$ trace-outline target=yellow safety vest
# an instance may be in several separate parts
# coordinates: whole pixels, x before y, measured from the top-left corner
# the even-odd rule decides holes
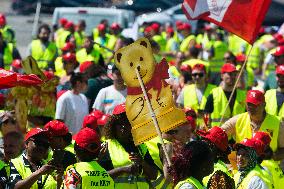
[[[272,175],[273,182],[274,184],[274,188],[276,189],[280,188],[279,189],[283,187],[284,185],[284,177],[282,169],[279,167],[279,163],[275,162],[277,161],[271,160],[263,160],[263,163],[262,161],[261,166],[267,168]]]
[[[169,69],[169,73],[171,73],[171,75],[175,78],[179,78],[181,74],[180,73],[176,67],[177,66],[170,66]]]
[[[5,163],[4,161],[0,160],[0,170],[2,170],[4,168],[6,172],[7,177],[11,176],[10,175],[10,166]]]
[[[65,45],[67,37],[71,34],[71,32],[66,30],[65,30],[61,32],[60,33],[59,37],[58,35],[55,41],[56,45],[56,47],[60,50]]]
[[[271,143],[270,141],[270,146],[274,152],[277,150],[278,146],[278,139],[280,123],[280,118],[276,116],[271,115],[267,113],[265,118],[260,127],[259,130],[260,131],[268,132],[272,138]],[[252,138],[252,136],[251,121],[248,113],[246,112],[247,113],[240,114],[237,120],[235,128],[236,128],[236,134],[235,138],[237,144],[246,138]]]
[[[160,35],[156,35],[152,37],[153,40],[158,43],[160,47],[160,51],[163,52],[165,51],[167,41]]]
[[[242,47],[246,47],[247,46],[247,42],[245,41],[241,38],[233,34],[231,34],[230,36],[229,34],[228,41],[228,49],[232,52],[233,52],[234,55],[237,55],[238,53],[242,53]]]
[[[226,111],[227,112],[224,112],[227,104],[228,102],[228,100],[222,88],[223,87],[217,87],[213,89],[212,88],[213,99],[213,103],[214,109],[210,116],[211,116],[211,121],[212,121],[211,125],[214,126],[220,126],[220,122],[223,115],[223,121],[225,121],[232,117],[233,116],[245,112],[245,106],[246,92],[242,90],[237,89],[236,92],[236,97],[233,109],[233,111],[232,112],[229,106]]]
[[[214,56],[210,61],[210,70],[213,72],[217,72],[219,73],[224,63],[224,55],[228,50],[228,46],[225,42],[219,41],[215,41],[213,44],[214,52]]]
[[[78,33],[80,32],[74,32],[74,36],[76,44],[76,48],[79,49],[80,49],[83,44],[85,37],[85,33],[84,32]]]
[[[165,180],[163,172],[163,163],[161,162],[160,155],[160,151],[158,145],[159,143],[160,145],[160,141],[159,137],[156,137],[146,142],[145,143],[149,152],[156,166],[158,166],[160,170],[159,169],[159,174],[157,175],[157,179],[153,181],[151,181],[152,186],[156,189],[168,189],[172,188],[173,184]],[[170,143],[170,142],[164,139],[164,143]]]
[[[92,61],[97,64],[99,60],[100,56],[100,52],[98,50],[94,48],[90,54],[87,54],[87,52],[85,48],[84,48],[80,49],[80,50],[76,52],[76,57],[77,61],[81,64],[86,61]]]
[[[268,64],[268,66],[266,70],[265,71],[265,76],[268,76],[271,72],[275,72],[276,68],[274,63],[270,64]],[[273,54],[276,50],[276,48],[272,48],[274,49],[269,50],[267,54]]]
[[[0,32],[2,33],[3,38],[6,42],[15,44],[15,40],[12,35],[9,31],[10,29],[11,31],[11,27],[7,25],[5,25],[4,28],[0,28]]]
[[[3,60],[4,62],[4,69],[9,70],[10,70],[10,66],[13,60],[13,44],[11,43],[7,43],[7,44],[4,50]]]
[[[115,45],[117,40],[117,36],[113,35],[109,35],[109,39],[108,46],[107,47],[112,50],[114,50]]]
[[[188,36],[183,40],[182,41],[180,45],[180,51],[183,52],[187,52],[189,49],[189,45],[191,40],[195,40],[195,36],[194,35],[190,35]]]
[[[265,108],[266,112],[270,114],[276,116],[280,116],[278,117],[283,118],[284,116],[284,107],[283,103],[279,110],[279,113],[278,110],[276,95],[277,90],[275,89],[271,89],[267,91],[266,90],[265,97],[266,106]]]
[[[64,70],[63,65],[62,57],[60,56],[61,57],[57,57],[55,61],[55,75],[59,77],[62,77],[66,75],[66,71]]]
[[[187,60],[183,62],[182,61],[182,65],[188,65],[192,68],[197,64],[203,64],[205,67],[207,75],[209,72],[209,62],[203,61],[205,60],[197,59],[190,59],[188,60]]]
[[[214,164],[214,169],[213,173],[203,178],[203,182],[202,180],[204,186],[207,186],[209,180],[213,175],[216,171],[220,170],[227,174],[229,177],[233,177],[232,176],[227,167],[225,163],[220,160],[218,160],[218,162]]]
[[[33,40],[31,44],[31,53],[32,57],[36,60],[38,65],[40,69],[44,69],[48,67],[48,62],[52,61],[55,57],[57,50],[56,46],[53,42],[49,42],[49,43],[44,52],[42,48],[42,43],[38,38],[37,40]]]
[[[100,166],[96,161],[92,161],[90,162],[80,162],[70,166],[66,169],[68,172],[68,169],[74,169],[79,173],[82,180],[81,187],[81,189],[97,188],[100,189],[113,189],[114,187],[114,182],[105,169]]]
[[[188,183],[194,186],[195,188],[196,189],[204,189],[204,186],[196,179],[192,177],[188,177],[190,178],[185,179],[187,180],[181,181],[173,188],[175,189],[179,189],[183,184]]]
[[[248,57],[247,60],[248,58],[247,62],[247,66],[252,68],[253,69],[259,68],[260,60],[261,51],[259,45],[260,45],[259,40],[257,40],[254,45],[249,56],[248,55],[249,52],[251,48],[251,45],[248,45],[247,51],[246,53]]]
[[[64,150],[65,150],[73,154],[75,154],[74,150],[74,146],[75,142],[76,141],[72,140],[71,144],[67,146],[66,146]]]
[[[117,140],[113,139],[111,139],[106,141],[108,145],[108,148],[111,160],[114,167],[115,168],[126,166],[132,164],[131,160],[129,159],[129,155]],[[146,178],[142,175],[133,178],[132,176],[127,174],[123,174],[114,179],[115,185],[114,183],[114,188],[117,189],[143,189],[147,189],[149,188],[149,184],[147,183]]]
[[[99,32],[97,28],[94,28],[93,31],[93,40],[95,41],[99,36]]]
[[[102,39],[99,35],[94,41],[97,43],[103,46],[108,47],[109,40],[109,36],[111,35],[107,34],[106,34],[104,39]],[[108,56],[112,55],[112,53],[105,49],[100,47],[99,45],[95,44],[94,45],[94,49],[95,49],[101,53],[104,59],[110,57]]]
[[[15,167],[18,172],[21,176],[23,180],[30,176],[32,173],[30,167],[25,166],[23,158],[23,155],[20,155],[20,156],[16,158],[11,160],[11,161]],[[53,175],[43,175],[42,178],[42,182],[46,181],[43,188],[46,189],[56,189],[57,183],[52,176]],[[31,187],[31,189],[38,189],[38,184],[36,181]]]
[[[271,189],[273,186],[272,179],[267,172],[265,173],[258,164],[256,167],[248,173],[246,177],[243,180],[237,189],[247,189],[248,185],[249,184],[252,177],[257,176],[263,180],[267,186]],[[240,174],[238,171],[234,176],[235,185],[237,186],[238,182],[240,178]]]

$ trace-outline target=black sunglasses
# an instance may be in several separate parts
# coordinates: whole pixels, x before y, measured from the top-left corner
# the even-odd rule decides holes
[[[204,73],[193,73],[192,76],[195,77],[197,76],[202,77],[204,76]]]
[[[48,149],[50,146],[48,142],[40,140],[32,139],[30,140],[33,141],[34,144],[39,147],[44,147],[42,148]]]

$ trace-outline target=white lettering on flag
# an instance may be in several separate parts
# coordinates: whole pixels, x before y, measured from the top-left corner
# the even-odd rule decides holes
[[[209,8],[207,2],[207,0],[185,0],[183,3],[183,5],[186,11],[191,18],[191,19],[195,19],[199,17],[201,15],[207,12],[209,12]]]
[[[222,22],[223,19],[226,12],[227,12],[228,8],[232,2],[232,0],[207,0],[210,12],[210,13],[209,17],[219,22]]]

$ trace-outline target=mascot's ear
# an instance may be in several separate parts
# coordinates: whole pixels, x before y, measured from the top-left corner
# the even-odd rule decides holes
[[[143,40],[140,42],[140,46],[141,45],[147,48],[148,46],[147,42]]]
[[[116,58],[117,62],[119,62],[120,63],[122,55],[122,53],[117,53]]]

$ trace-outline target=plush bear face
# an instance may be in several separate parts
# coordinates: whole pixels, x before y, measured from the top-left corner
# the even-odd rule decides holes
[[[150,81],[153,76],[153,75],[155,68],[155,64],[151,46],[149,41],[145,38],[142,38],[129,45],[118,50],[115,54],[115,63],[118,68],[120,71],[123,78],[125,82],[128,87],[138,87],[140,86],[136,73],[135,69],[137,68],[144,83],[145,84],[146,84]]]

